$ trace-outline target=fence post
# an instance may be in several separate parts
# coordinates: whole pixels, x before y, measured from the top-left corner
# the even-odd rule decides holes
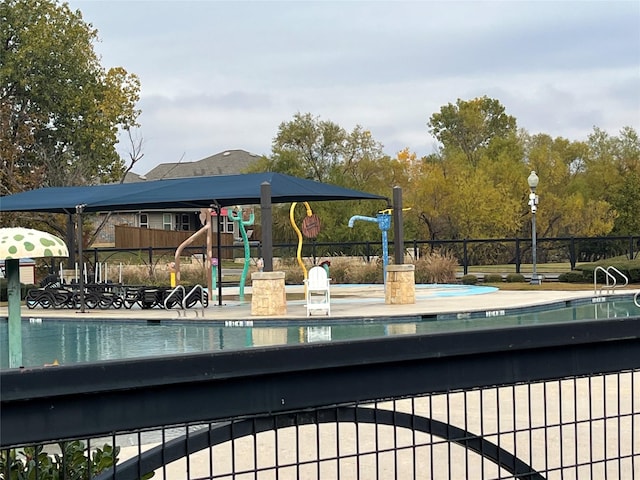
[[[370,244],[368,240],[366,243],[366,245],[365,254],[367,259],[367,263],[369,263],[371,259],[371,253]]]
[[[634,257],[633,253],[633,236],[630,236],[629,241],[629,260],[633,260]]]
[[[463,239],[463,274],[466,275],[468,274],[468,261],[467,242],[467,238]]]
[[[520,274],[521,272],[521,260],[520,243],[520,239],[516,237],[515,242],[515,255],[516,273]]]
[[[575,242],[575,238],[572,236],[570,240],[570,248],[569,252],[570,258],[570,269],[574,271],[576,264],[576,257]]]
[[[312,241],[312,256],[314,266],[316,264],[317,250],[316,242],[316,238],[313,238]]]
[[[154,276],[153,275],[153,247],[149,246],[148,249],[149,272],[150,277]]]

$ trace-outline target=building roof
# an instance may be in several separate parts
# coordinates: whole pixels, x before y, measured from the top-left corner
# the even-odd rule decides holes
[[[145,175],[140,177],[141,180],[154,180],[203,176],[232,175],[244,172],[250,165],[258,160],[261,156],[242,150],[227,150],[194,162],[180,162],[159,164]]]

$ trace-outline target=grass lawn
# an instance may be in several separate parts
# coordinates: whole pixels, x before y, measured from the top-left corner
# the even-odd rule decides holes
[[[468,266],[468,274],[483,273],[506,274],[516,272],[516,268],[515,264],[505,264],[501,265],[470,266]],[[538,273],[553,273],[557,274],[564,273],[571,271],[570,263],[557,263],[537,264],[536,269]],[[525,274],[530,274],[533,269],[531,264],[521,264],[520,269],[520,273]],[[463,272],[463,268],[459,267],[459,272]]]

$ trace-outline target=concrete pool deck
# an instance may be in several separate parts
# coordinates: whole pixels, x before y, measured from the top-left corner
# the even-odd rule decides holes
[[[385,305],[383,285],[332,285],[331,290],[331,318],[364,318],[410,316],[444,313],[461,313],[498,310],[539,305],[595,297],[593,289],[574,291],[509,291],[486,287],[471,287],[460,285],[416,285],[416,303],[404,305]],[[239,302],[237,287],[224,287],[222,305],[218,305],[218,301],[215,296],[206,308],[199,306],[189,309],[142,309],[135,306],[131,309],[92,309],[81,313],[75,309],[30,309],[22,306],[22,318],[113,319],[185,319],[218,321],[237,321],[286,320],[307,319],[304,299],[304,286],[287,286],[287,314],[277,316],[251,316],[250,287],[245,288],[247,300]],[[617,290],[614,294],[636,294],[640,289]],[[0,317],[8,317],[7,306],[1,306]],[[310,318],[327,318],[319,314]]]

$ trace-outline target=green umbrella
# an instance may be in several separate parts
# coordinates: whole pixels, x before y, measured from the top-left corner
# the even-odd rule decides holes
[[[19,260],[23,258],[68,257],[68,249],[65,243],[57,237],[46,232],[18,227],[0,228],[0,259],[5,259],[5,275],[7,279],[9,351],[9,367],[14,368],[22,366],[21,310]]]

